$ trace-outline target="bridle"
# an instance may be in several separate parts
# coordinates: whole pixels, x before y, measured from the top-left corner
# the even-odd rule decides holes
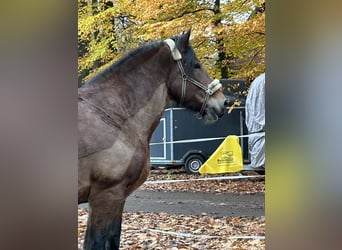
[[[182,91],[181,96],[180,103],[182,106],[185,97],[187,80],[188,81],[197,86],[205,91],[205,98],[199,113],[202,117],[203,116],[204,110],[210,96],[214,94],[217,90],[219,90],[222,86],[219,80],[215,79],[207,86],[201,83],[190,77],[186,74],[182,64],[181,62],[182,56],[175,44],[175,42],[171,39],[166,39],[164,42],[167,44],[170,49],[173,59],[176,61],[183,79],[182,82]]]

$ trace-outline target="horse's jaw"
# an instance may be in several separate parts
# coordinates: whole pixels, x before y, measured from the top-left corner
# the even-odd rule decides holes
[[[210,109],[211,110],[206,111],[204,115],[203,116],[203,120],[205,123],[206,124],[211,124],[215,123],[218,119],[219,117],[216,113],[216,112]]]

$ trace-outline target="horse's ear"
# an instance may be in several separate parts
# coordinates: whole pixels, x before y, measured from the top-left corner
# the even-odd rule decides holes
[[[186,51],[189,45],[190,36],[191,32],[191,27],[188,31],[181,35],[179,44],[179,48],[184,52]]]

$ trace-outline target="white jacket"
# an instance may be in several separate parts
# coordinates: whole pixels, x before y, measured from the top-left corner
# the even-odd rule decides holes
[[[246,124],[248,131],[249,135],[248,140],[248,145],[249,151],[251,158],[251,166],[254,168],[265,167],[265,73],[262,73],[252,82],[246,99],[246,110],[245,108],[246,116]]]

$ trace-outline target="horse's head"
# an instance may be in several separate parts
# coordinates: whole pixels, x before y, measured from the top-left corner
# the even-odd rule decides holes
[[[175,66],[171,72],[168,85],[169,85],[169,93],[173,99],[182,105],[190,109],[199,113],[200,117],[203,117],[208,123],[216,120],[223,115],[225,111],[226,99],[222,91],[222,87],[219,80],[211,78],[202,66],[189,42],[190,30],[181,36],[180,36],[165,40],[165,42],[170,48],[172,57],[175,63]]]

